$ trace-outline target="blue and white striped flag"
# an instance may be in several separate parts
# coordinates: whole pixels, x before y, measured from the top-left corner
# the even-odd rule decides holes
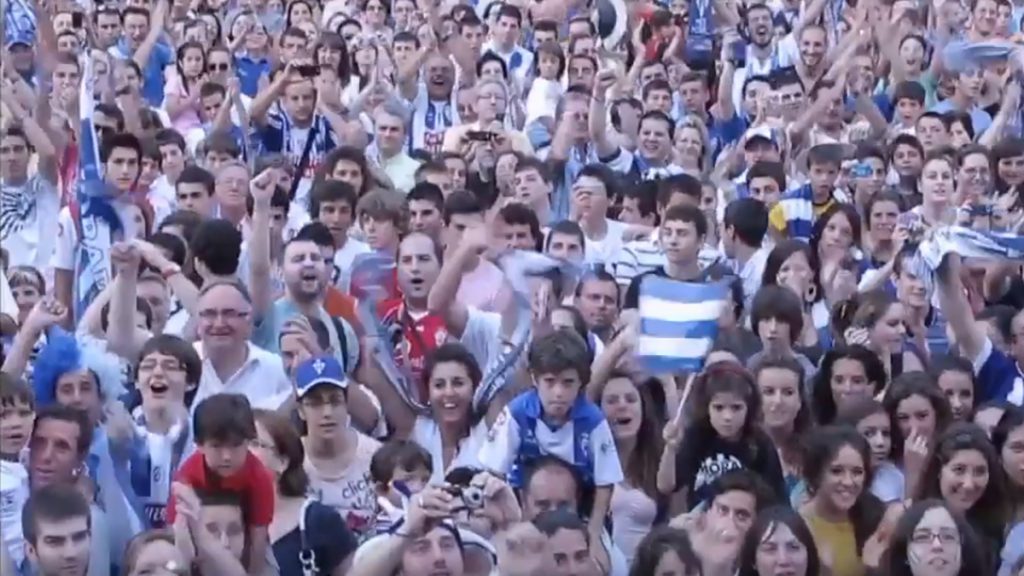
[[[661,374],[700,371],[718,333],[718,321],[728,297],[727,287],[720,283],[689,283],[656,276],[645,278],[640,287],[639,306],[640,323],[637,347],[637,353],[645,367],[653,374]]]

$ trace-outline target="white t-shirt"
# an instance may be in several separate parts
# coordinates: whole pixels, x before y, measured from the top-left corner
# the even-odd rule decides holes
[[[348,237],[343,247],[335,252],[333,263],[335,268],[334,275],[334,285],[347,294],[350,288],[351,273],[354,262],[357,256],[370,253],[372,251],[368,244],[355,238]]]
[[[410,438],[430,453],[433,464],[431,483],[442,483],[446,474],[451,469],[462,467],[467,467],[479,469],[481,466],[478,458],[480,450],[487,438],[487,428],[486,421],[482,420],[470,430],[470,434],[460,441],[456,455],[448,467],[444,467],[442,440],[439,426],[432,418],[417,416]]]
[[[56,185],[47,181],[42,175],[37,173],[21,186],[1,185],[0,220],[3,220],[3,235],[0,240],[8,254],[10,266],[28,265],[33,267],[46,275],[48,271],[55,247],[58,229],[56,219],[52,216],[60,211],[60,199],[58,190]],[[34,207],[30,207],[34,201]]]
[[[585,242],[585,263],[614,265],[617,257],[623,246],[623,235],[628,227],[625,223],[616,220],[606,219],[607,227],[607,232],[603,239],[597,240],[586,237]]]
[[[52,265],[55,269],[75,271],[78,242],[78,225],[73,220],[69,207],[65,207],[60,210],[58,219],[56,249],[53,256]],[[137,206],[128,202],[114,201],[112,204],[121,221],[124,228],[124,239],[142,238],[143,232],[135,218],[139,215]]]
[[[657,514],[657,503],[646,494],[643,490],[630,486],[624,481],[616,485],[613,490],[610,506],[610,511],[613,522],[612,540],[621,551],[627,564],[631,565],[637,548],[640,542],[651,529]]]
[[[349,465],[341,474],[331,477],[316,469],[307,456],[304,466],[310,480],[310,495],[323,504],[335,509],[345,521],[349,528],[359,537],[372,532],[377,512],[376,494],[370,473],[370,462],[373,455],[381,445],[378,441],[357,433],[357,447]]]

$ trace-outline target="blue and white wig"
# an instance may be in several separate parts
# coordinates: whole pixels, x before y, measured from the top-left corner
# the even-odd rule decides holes
[[[123,382],[123,374],[117,358],[110,353],[93,344],[80,342],[69,332],[55,327],[49,331],[46,344],[40,352],[34,365],[33,385],[38,406],[45,406],[55,403],[57,383],[61,376],[75,371],[88,370],[95,378],[99,389],[101,400],[107,401],[121,398],[126,391]]]

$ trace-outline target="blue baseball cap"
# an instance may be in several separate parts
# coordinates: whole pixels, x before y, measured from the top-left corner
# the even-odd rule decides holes
[[[34,38],[29,32],[14,32],[6,35],[5,42],[5,46],[8,50],[17,45],[25,45],[29,47],[32,47],[34,43]]]
[[[295,373],[295,378],[297,390],[297,395],[300,399],[315,387],[321,384],[328,384],[344,390],[348,388],[348,383],[343,368],[338,360],[332,356],[320,356],[306,360],[297,367]]]

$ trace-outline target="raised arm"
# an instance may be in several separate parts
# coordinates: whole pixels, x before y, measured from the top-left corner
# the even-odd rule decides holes
[[[260,90],[252,101],[250,108],[250,120],[258,127],[265,126],[267,113],[275,102],[279,100],[288,84],[293,81],[301,80],[300,76],[294,71],[293,64],[289,62],[266,87]]]
[[[33,348],[41,335],[51,327],[60,325],[68,315],[68,309],[56,299],[45,297],[34,306],[17,333],[0,370],[13,378],[21,378],[29,362]]]
[[[132,58],[144,71],[149,64],[149,60],[152,53],[161,37],[164,33],[165,21],[169,9],[168,0],[158,0],[151,13],[150,20],[150,28],[146,37],[136,50]]]
[[[5,89],[0,92],[0,99],[7,107],[13,118],[19,119],[29,144],[34,148],[38,156],[39,172],[52,184],[57,184],[58,170],[57,151],[46,131],[28,111],[23,107],[16,97],[11,83],[5,82]],[[43,97],[41,101],[49,100]]]
[[[271,168],[258,175],[250,184],[250,190],[254,203],[252,218],[252,233],[249,240],[250,287],[256,319],[262,318],[273,303],[273,293],[271,282],[270,236],[271,232],[270,219],[271,200],[278,178],[276,170]]]
[[[141,260],[141,255],[137,247],[129,243],[119,243],[110,248],[110,258],[117,274],[113,281],[113,291],[110,303],[109,319],[106,337],[109,350],[127,360],[136,359],[138,353],[149,337],[149,333],[138,328],[135,322],[137,283]]]
[[[469,314],[466,305],[458,301],[456,297],[464,271],[475,257],[480,257],[489,245],[489,232],[483,225],[466,229],[463,233],[461,241],[455,251],[450,257],[446,257],[438,278],[428,296],[428,308],[433,313],[443,315],[448,330],[453,336],[461,338],[467,325]]]
[[[595,81],[590,110],[589,119],[590,134],[595,146],[596,151],[599,158],[606,158],[615,154],[618,148],[608,137],[607,128],[606,93],[616,81],[613,71],[606,70],[599,73]]]
[[[940,307],[963,355],[973,361],[980,355],[984,348],[987,338],[985,332],[975,321],[972,309],[965,293],[965,288],[961,278],[962,263],[959,254],[950,253],[936,273],[937,293]]]

